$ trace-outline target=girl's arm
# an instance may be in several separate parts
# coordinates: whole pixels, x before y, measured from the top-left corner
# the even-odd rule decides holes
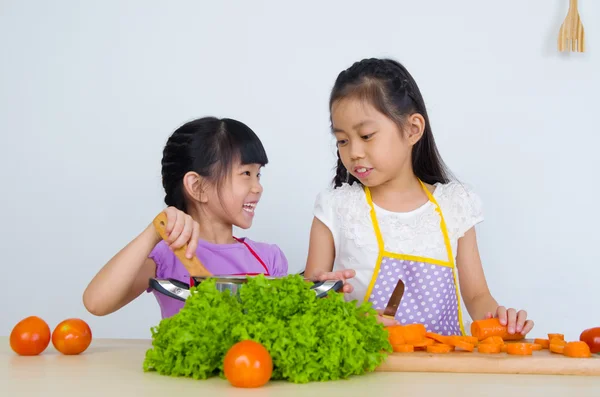
[[[490,293],[485,277],[478,249],[475,228],[473,227],[467,231],[463,237],[459,239],[457,253],[457,265],[458,275],[461,293],[467,309],[472,319],[477,320],[497,316],[503,325],[508,325],[508,329],[509,333],[519,332],[526,335],[533,327],[533,321],[527,319],[527,313],[523,310],[507,309],[499,305]]]
[[[147,256],[160,240],[151,224],[139,235],[112,258],[97,274],[88,285],[83,295],[83,302],[87,310],[94,315],[103,316],[114,312],[127,304],[137,297],[148,288],[148,280],[156,275],[156,263]]]
[[[335,256],[335,246],[333,236],[328,227],[321,221],[314,216],[310,234],[308,256],[304,275],[307,279],[323,281],[327,280],[338,279],[344,281],[343,292],[348,293],[353,292],[353,286],[345,281],[355,276],[355,271],[351,270],[332,272]]]
[[[156,263],[148,257],[152,250],[161,240],[151,223],[146,229],[111,259],[90,282],[83,295],[83,302],[87,310],[94,315],[103,316],[114,312],[132,301],[148,288],[148,280],[156,275]],[[176,249],[188,243],[186,254],[188,258],[192,257],[197,247],[199,236],[199,224],[188,215],[172,207],[168,207],[165,211],[167,218],[166,232],[167,236],[166,242],[171,249]]]

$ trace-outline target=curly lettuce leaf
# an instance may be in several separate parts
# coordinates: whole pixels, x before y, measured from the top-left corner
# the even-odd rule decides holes
[[[241,305],[237,298],[226,292],[217,291],[214,280],[208,280],[195,287],[190,288],[191,293],[184,306],[176,315],[162,320],[157,327],[152,328],[152,348],[147,351],[143,367],[145,371],[153,370],[163,375],[191,377],[195,379],[204,379],[222,373],[223,358],[228,349],[236,342],[230,331],[233,326],[242,321],[242,314]]]
[[[144,370],[155,370],[164,375],[187,376],[204,379],[210,376],[223,376],[222,363],[225,354],[232,345],[242,340],[251,339],[264,345],[271,354],[274,366],[272,380],[280,379],[298,383],[342,379],[372,371],[383,362],[391,348],[387,334],[382,325],[376,321],[376,313],[369,303],[346,302],[342,294],[332,293],[326,298],[318,298],[300,275],[292,275],[270,281],[262,276],[253,277],[240,290],[238,300],[225,292],[217,292],[213,279],[205,281],[191,294],[181,312],[168,319],[164,319],[152,332],[153,348],[147,352]]]

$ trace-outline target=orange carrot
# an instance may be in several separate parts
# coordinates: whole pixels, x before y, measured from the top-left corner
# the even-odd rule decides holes
[[[542,346],[542,348],[546,349],[549,348],[550,342],[550,340],[548,339],[544,339],[536,338],[534,341],[535,344],[538,344]]]
[[[414,352],[414,346],[409,344],[402,344],[398,345],[392,345],[393,349],[394,352],[403,353]]]
[[[390,344],[394,345],[398,345],[405,344],[406,342],[404,338],[403,333],[402,326],[398,325],[399,326],[389,326],[385,328],[388,332],[388,338],[390,342]]]
[[[550,352],[558,354],[562,354],[564,353],[565,345],[561,344],[552,344],[552,342],[549,346],[549,348]]]
[[[534,344],[531,344],[532,348],[532,350],[537,351],[541,351],[543,349],[542,345],[536,343],[532,343]]]
[[[430,353],[438,354],[447,353],[451,352],[453,350],[452,346],[447,345],[443,344],[435,344],[433,345],[427,346],[427,352]]]
[[[568,357],[575,358],[587,358],[591,357],[591,352],[589,347],[586,342],[580,341],[573,341],[575,342],[570,342],[565,345],[564,348],[563,354]]]
[[[412,324],[406,325],[402,327],[402,332],[405,340],[407,344],[411,344],[417,342],[419,342],[425,338],[427,332],[425,326],[422,324],[416,323],[418,324]]]
[[[550,340],[550,345],[554,344],[555,345],[565,346],[568,343],[562,339],[554,338]]]
[[[417,342],[412,343],[413,346],[416,347],[426,347],[434,344],[435,343],[433,339],[425,338],[423,338],[423,339]]]
[[[460,336],[461,340],[474,345],[475,346],[477,346],[479,342],[479,341],[476,337],[472,336]]]
[[[497,354],[501,352],[503,344],[490,344],[492,343],[484,344],[482,343],[478,345],[478,352],[488,354]]]
[[[548,333],[548,338],[551,342],[551,340],[556,338],[562,340],[564,340],[564,335],[559,333],[550,333],[549,335]]]
[[[426,337],[431,339],[435,341],[443,344],[447,344],[449,337],[438,334],[437,333],[427,332],[426,335]]]
[[[517,333],[513,334],[509,334],[507,326],[500,324],[499,318],[489,318],[491,319],[480,320],[474,321],[471,326],[471,334],[479,340],[483,340],[493,336],[499,336],[505,340],[520,340],[524,338],[524,335]]]
[[[505,344],[501,345],[501,352],[507,353],[505,352],[507,352],[507,348],[508,344]]]
[[[507,344],[507,353],[511,355],[532,355],[533,350],[531,344],[529,343],[511,343]]]
[[[454,336],[450,337],[447,344],[466,351],[471,352],[474,350],[474,345],[463,340],[462,340],[460,336]]]
[[[485,344],[497,344],[501,345],[504,344],[504,340],[499,336],[491,336],[493,337],[489,337],[480,342],[480,343]]]

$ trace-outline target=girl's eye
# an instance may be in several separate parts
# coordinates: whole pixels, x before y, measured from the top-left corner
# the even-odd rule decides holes
[[[347,140],[337,140],[337,144],[338,146],[342,146],[347,143]]]
[[[361,137],[363,140],[367,140],[371,138],[374,134],[375,133],[370,133],[372,134],[369,134],[361,136]]]
[[[251,172],[249,171],[245,171],[241,174],[244,175],[251,176]]]

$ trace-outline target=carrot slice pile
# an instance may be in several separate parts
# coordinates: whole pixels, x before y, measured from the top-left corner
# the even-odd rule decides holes
[[[537,338],[531,343],[523,341],[525,335],[517,334],[508,334],[506,327],[501,325],[497,319],[487,319],[474,322],[471,328],[473,336],[452,335],[448,336],[432,332],[428,332],[423,324],[416,324],[389,326],[385,328],[388,332],[388,337],[395,353],[409,353],[421,351],[433,354],[446,354],[456,350],[464,352],[472,352],[477,348],[478,352],[484,354],[495,354],[504,353],[520,356],[531,356],[533,352],[548,349],[551,353],[560,354],[574,358],[588,358],[592,356],[589,347],[585,342],[578,341],[574,342],[566,342],[562,333],[548,333],[548,339]]]
[[[568,342],[564,347],[563,354],[568,357],[577,358],[587,358],[591,357],[591,352],[589,346],[585,342],[581,341],[576,341],[572,342]]]

